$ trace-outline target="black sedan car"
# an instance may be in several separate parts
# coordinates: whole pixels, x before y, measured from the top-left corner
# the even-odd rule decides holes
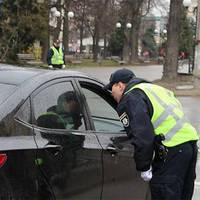
[[[31,69],[8,66],[1,64],[0,67],[0,199],[12,199],[16,200],[39,199],[43,200],[48,199],[93,200],[103,199],[104,200],[143,200],[149,198],[149,193],[148,184],[142,181],[139,174],[136,170],[133,155],[134,150],[128,139],[121,123],[115,110],[116,104],[110,94],[102,89],[104,85],[100,81],[78,72],[63,70],[53,70]]]

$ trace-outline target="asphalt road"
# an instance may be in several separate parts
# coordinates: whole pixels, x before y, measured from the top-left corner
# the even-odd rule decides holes
[[[183,96],[185,97],[178,97],[181,102],[182,102],[183,108],[186,114],[186,115],[195,128],[198,130],[198,131],[200,135],[200,116],[199,118],[200,110],[200,96],[198,97],[187,97]],[[157,80],[155,79],[160,79],[162,75],[162,66],[160,65],[153,65],[149,66],[145,66],[129,67],[125,67],[131,69],[135,74],[138,77],[146,79],[150,81]],[[86,68],[77,68],[74,70],[81,71],[100,80],[105,83],[107,83],[109,79],[111,73],[120,68],[121,67],[99,67],[95,68],[90,67]],[[200,154],[199,152],[198,158],[196,171],[197,173],[197,177],[195,183],[195,188],[193,198],[193,200],[199,200],[200,192]],[[200,146],[200,141],[198,144],[199,148]]]

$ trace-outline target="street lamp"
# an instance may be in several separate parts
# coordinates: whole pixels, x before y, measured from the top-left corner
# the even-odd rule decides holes
[[[52,27],[56,28],[57,26],[57,17],[60,17],[61,13],[60,15],[60,11],[58,11],[56,7],[52,7],[50,8],[49,17],[49,25]]]
[[[199,8],[200,4],[200,0],[184,0],[183,3],[183,4],[187,9],[188,13],[187,14],[190,18],[191,16],[193,20],[196,24],[195,34],[194,41],[193,56],[192,71],[190,68],[189,71],[190,72],[194,71],[193,72],[193,74],[199,77],[200,77],[200,64],[199,66],[200,58],[200,21],[199,23],[200,17],[200,8]],[[196,9],[197,7],[198,9]]]
[[[61,11],[56,11],[55,14],[56,17],[61,17],[62,23],[61,22],[61,27],[60,36],[62,41],[63,35],[63,31],[64,27],[63,22],[64,24],[64,20],[65,14],[64,16],[64,11],[63,11],[59,12]],[[68,13],[67,11],[67,16],[68,20],[69,20],[74,17],[74,12],[73,11],[69,11]],[[60,13],[62,12],[62,14]]]
[[[68,50],[68,35],[69,29],[68,24],[68,20],[72,19],[74,16],[74,12],[72,11],[68,11],[65,16],[65,13],[63,9],[61,9],[61,12],[57,10],[57,8],[56,7],[52,7],[50,10],[50,16],[49,25],[53,27],[54,28],[58,27],[57,26],[57,20],[59,17],[61,21],[61,25],[59,33],[59,38],[62,42],[63,41],[64,48],[65,48],[67,52]],[[67,21],[66,19],[67,17]]]
[[[154,32],[156,34],[160,33],[159,32],[158,29],[155,29]]]
[[[162,46],[163,40],[165,40],[167,32],[167,30],[165,29],[161,30],[159,29],[155,29],[154,31],[156,43],[160,45],[161,44]]]
[[[123,51],[121,59],[126,61],[130,62],[131,54],[132,45],[131,42],[131,37],[130,35],[131,33],[124,30],[124,40]],[[132,28],[132,24],[128,22],[128,23],[125,24],[124,28],[128,30]],[[116,23],[116,28],[121,28],[122,26],[123,25],[119,22]]]
[[[127,23],[126,26],[128,29],[132,28],[132,24],[131,23]]]
[[[157,51],[158,61],[159,63],[163,63],[163,58],[165,55],[165,43],[167,39],[166,34],[167,34],[167,30],[165,29],[163,29],[159,27],[155,29],[154,30],[154,39],[156,43]]]
[[[119,22],[116,23],[116,28],[121,28],[121,23]]]
[[[66,17],[64,19],[63,30],[64,44],[65,54],[68,54],[69,52],[69,40],[70,42],[69,38],[71,30],[70,25],[69,23],[72,18],[74,18],[74,12],[72,11],[68,11],[68,13],[67,11],[65,15]]]
[[[74,17],[74,12],[73,11],[69,11],[67,14],[68,18],[69,19]]]
[[[127,23],[126,26],[127,30],[128,29],[132,28],[132,24],[131,23]],[[120,22],[117,22],[116,24],[116,28],[121,28],[122,26]]]
[[[164,34],[167,34],[167,30],[165,28],[163,31]]]

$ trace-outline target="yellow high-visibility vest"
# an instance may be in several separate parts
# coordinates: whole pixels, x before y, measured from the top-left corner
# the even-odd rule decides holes
[[[63,56],[63,52],[61,46],[58,51],[54,46],[50,48],[52,49],[54,53],[51,59],[52,66],[53,65],[60,65],[64,64]]]
[[[168,90],[164,88],[153,84],[147,83],[141,83],[134,86],[128,90],[125,94],[125,95],[134,89],[138,88],[142,90],[148,97],[152,104],[153,108],[153,115],[151,119],[151,121],[154,127],[154,131],[156,135],[163,134],[165,135],[165,139],[162,143],[166,146],[169,147],[177,146],[175,145],[181,144],[188,141],[198,140],[200,138],[199,137],[196,130],[188,121],[185,116],[181,105],[179,101],[175,97],[172,91]]]

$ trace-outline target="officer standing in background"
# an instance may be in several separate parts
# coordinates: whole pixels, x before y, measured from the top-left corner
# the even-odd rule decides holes
[[[117,111],[120,119],[123,124],[128,135],[135,148],[134,157],[136,164],[136,169],[141,172],[141,178],[145,181],[150,181],[151,194],[152,200],[191,200],[192,198],[194,186],[194,181],[196,177],[195,171],[197,156],[197,141],[199,138],[195,129],[188,121],[185,116],[181,105],[172,92],[164,88],[135,77],[134,73],[127,69],[120,69],[111,74],[109,84],[105,86],[105,89],[112,91],[112,95],[118,103]]]
[[[65,62],[63,49],[60,47],[60,43],[61,43],[59,39],[54,39],[53,44],[53,45],[49,50],[47,55],[47,59],[48,67],[51,69],[56,69],[54,68],[60,69],[64,69],[65,67]]]

